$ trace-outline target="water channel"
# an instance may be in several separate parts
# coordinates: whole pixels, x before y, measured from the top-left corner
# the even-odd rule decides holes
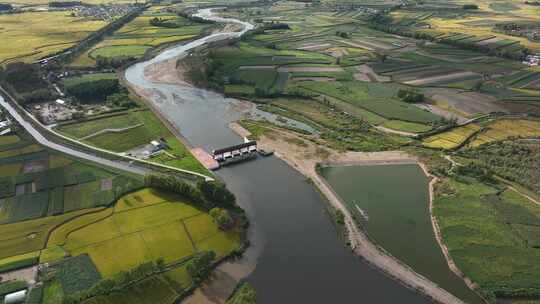
[[[246,210],[252,224],[250,230],[252,246],[248,250],[246,257],[237,262],[240,267],[250,263],[255,267],[242,267],[250,271],[242,274],[257,290],[258,303],[393,303],[429,303],[424,297],[402,286],[371,267],[352,254],[338,238],[331,221],[324,211],[325,202],[316,190],[297,172],[277,158],[271,157],[219,169],[218,174],[236,195],[241,206]],[[134,65],[126,70],[126,80],[133,86],[151,93],[148,98],[154,107],[181,132],[191,145],[209,150],[238,143],[242,140],[228,128],[228,124],[246,114],[237,100],[226,98],[219,94],[185,85],[175,85],[149,82],[144,76],[144,67],[160,61],[185,56],[188,50],[212,40],[240,36],[242,32],[214,34],[186,44],[169,48],[151,60]],[[245,25],[244,31],[251,28],[249,24],[238,21],[214,17],[210,10],[201,10],[200,15],[222,22],[235,22]]]

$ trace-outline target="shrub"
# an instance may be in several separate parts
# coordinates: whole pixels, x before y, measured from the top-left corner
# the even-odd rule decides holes
[[[216,207],[210,210],[210,214],[218,225],[220,229],[225,230],[229,229],[233,226],[234,222],[228,211],[224,209]]]
[[[210,274],[212,263],[215,257],[215,253],[212,251],[208,251],[200,254],[196,256],[186,263],[186,268],[195,283],[198,284],[205,280],[208,276]]]

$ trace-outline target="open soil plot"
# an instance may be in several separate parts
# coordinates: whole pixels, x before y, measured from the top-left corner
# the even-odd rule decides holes
[[[496,101],[496,97],[493,96],[475,92],[462,92],[458,90],[440,90],[431,94],[430,98],[438,102],[446,103],[449,106],[463,113],[470,115],[478,113],[486,114],[488,113],[500,111],[506,112],[504,108],[499,105]]]
[[[371,82],[387,82],[391,81],[391,78],[387,76],[378,75],[378,74],[374,72],[372,68],[368,65],[364,64],[357,67],[358,73],[354,74],[355,79],[362,81]]]
[[[476,73],[468,71],[455,71],[457,72],[446,73],[429,77],[413,80],[403,82],[408,85],[419,86],[437,84],[448,82],[468,80],[471,79],[480,78],[480,75]]]
[[[386,42],[371,38],[366,38],[354,37],[352,41],[356,44],[360,45],[360,47],[365,46],[375,49],[384,50],[390,50],[398,48],[398,47],[392,44]]]
[[[322,44],[306,44],[299,47],[297,49],[301,50],[310,51],[318,51],[327,49],[333,46],[329,43],[324,43]]]

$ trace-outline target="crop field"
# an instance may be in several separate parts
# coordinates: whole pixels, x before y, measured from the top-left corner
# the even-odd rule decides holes
[[[45,247],[48,235],[54,228],[71,219],[83,214],[94,211],[99,209],[88,209],[86,210],[80,210],[56,216],[52,216],[21,222],[0,225],[0,258],[5,258],[24,254],[40,250]]]
[[[79,85],[90,82],[107,79],[117,79],[117,75],[114,73],[95,73],[93,74],[85,74],[81,76],[65,78],[62,80],[62,84],[67,88],[73,87],[77,85]]]
[[[423,140],[423,145],[430,148],[445,149],[455,149],[461,145],[474,134],[480,130],[481,130],[481,126],[474,124],[469,124],[464,126],[463,126],[452,129],[452,130],[437,134],[427,137]]]
[[[54,231],[49,240],[47,247],[60,246],[68,253],[74,256],[85,253],[89,255],[102,276],[109,277],[123,270],[127,270],[147,261],[154,261],[159,258],[164,258],[166,263],[176,262],[188,257],[201,250],[214,250],[219,258],[237,248],[240,244],[239,235],[234,231],[224,232],[218,229],[217,225],[210,216],[183,202],[180,198],[153,190],[143,189],[120,199],[112,214],[102,212],[85,215],[65,224]],[[119,250],[125,253],[121,256],[115,254]]]
[[[384,117],[388,119],[393,119],[421,123],[431,123],[436,121],[438,117],[431,113],[409,104],[400,101],[395,97],[398,87],[390,87],[383,84],[358,82],[330,83],[331,82],[321,83],[306,82],[299,84],[300,87],[311,91],[315,93],[327,95],[336,98]]]
[[[50,153],[39,146],[26,139],[17,143],[18,147],[0,152],[0,171],[11,173],[3,175],[0,180],[0,225],[60,214],[81,209],[103,206],[110,204],[125,191],[129,191],[140,186],[141,181],[118,175],[117,173],[75,161],[55,153]],[[105,189],[101,187],[104,180],[110,181],[113,185],[112,189]]]
[[[184,282],[174,274],[170,274],[178,271],[174,269],[165,274],[151,277],[146,279],[131,286],[126,290],[122,292],[114,292],[106,296],[101,296],[87,300],[81,303],[88,304],[144,304],[149,303],[172,304],[176,303],[177,299],[184,293],[183,288],[189,287],[189,285],[183,285]]]
[[[477,147],[486,143],[503,140],[512,137],[529,138],[536,138],[540,136],[540,121],[534,120],[510,119],[501,119],[488,124],[483,131],[478,134],[468,145],[468,147]]]
[[[203,173],[207,173],[207,171],[191,154],[185,147],[154,115],[149,109],[125,112],[119,115],[96,117],[85,121],[59,125],[56,129],[67,136],[77,139],[87,138],[82,141],[101,148],[116,152],[124,152],[142,145],[148,144],[153,140],[164,138],[167,143],[166,152],[173,156],[172,158],[162,158],[156,157],[149,160],[168,165]],[[136,126],[121,132],[113,132],[97,133],[100,131],[108,129],[120,129]],[[98,134],[95,136],[90,136],[94,134]]]
[[[37,264],[38,258],[39,260],[40,251],[30,252],[25,254],[14,256],[6,258],[0,259],[0,272],[4,272],[21,268]]]
[[[496,293],[498,297],[511,296],[512,291],[526,289],[538,294],[539,279],[536,274],[540,271],[537,261],[540,257],[540,251],[533,247],[536,242],[536,236],[530,234],[540,222],[540,207],[532,202],[512,191],[508,190],[497,196],[498,190],[484,185],[474,180],[461,181],[449,180],[445,182],[456,194],[437,194],[434,201],[434,213],[438,220],[444,241],[448,247],[450,254],[459,268],[463,271],[487,293]]]
[[[159,7],[153,7],[122,27],[111,36],[109,36],[86,52],[75,58],[70,65],[74,67],[87,67],[96,65],[96,58],[100,56],[108,58],[121,57],[130,57],[139,58],[143,56],[147,50],[165,43],[187,40],[197,36],[207,29],[209,25],[203,24],[193,23],[173,13],[163,13],[159,11]],[[150,20],[156,17],[158,17],[178,25],[178,27],[173,28],[150,25]]]
[[[59,12],[30,12],[19,14],[4,14],[0,15],[0,24],[2,24],[0,31],[0,37],[3,42],[3,46],[0,50],[0,64],[12,62],[16,60],[28,62],[32,62],[67,48],[73,45],[107,24],[102,21],[96,21],[78,17],[72,17],[69,12],[57,11]]]

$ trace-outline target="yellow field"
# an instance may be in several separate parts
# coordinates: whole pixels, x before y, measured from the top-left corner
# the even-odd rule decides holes
[[[8,145],[16,143],[20,141],[20,138],[16,135],[9,135],[5,136],[0,136],[0,145]]]
[[[106,24],[105,22],[101,21],[90,20],[78,17],[71,17],[69,12],[33,12],[17,14],[6,14],[0,15],[0,38],[2,42],[2,46],[0,49],[0,64],[7,63],[17,60],[30,62],[65,49],[75,44]]]
[[[25,254],[14,256],[6,258],[0,259],[0,267],[5,265],[22,261],[33,258],[35,258],[39,257],[40,251],[33,251],[35,252],[30,252]]]
[[[85,253],[89,254],[101,274],[105,277],[110,277],[123,270],[127,270],[147,261],[154,261],[159,258],[164,258],[166,263],[178,261],[190,256],[201,250],[213,250],[219,258],[229,253],[240,245],[240,238],[236,231],[225,232],[218,229],[211,216],[182,201],[177,197],[154,190],[144,189],[125,196],[120,199],[115,207],[96,213],[83,216],[67,223],[55,230],[48,241],[45,260],[52,260],[61,258],[65,252],[73,256]]]
[[[0,225],[0,259],[36,251],[45,247],[49,233],[56,227],[69,220],[82,214],[98,210],[99,208],[89,209],[72,212],[57,216],[48,217],[39,219],[9,224]]]
[[[468,147],[476,147],[486,143],[503,140],[512,137],[536,137],[540,136],[540,121],[536,120],[510,119],[502,119],[489,124],[484,131],[478,134],[473,141],[468,144]]]
[[[458,127],[451,130],[428,137],[423,140],[423,145],[430,148],[447,149],[453,149],[459,146],[469,138],[469,137],[482,128],[478,125],[474,124],[469,124],[464,126]]]

